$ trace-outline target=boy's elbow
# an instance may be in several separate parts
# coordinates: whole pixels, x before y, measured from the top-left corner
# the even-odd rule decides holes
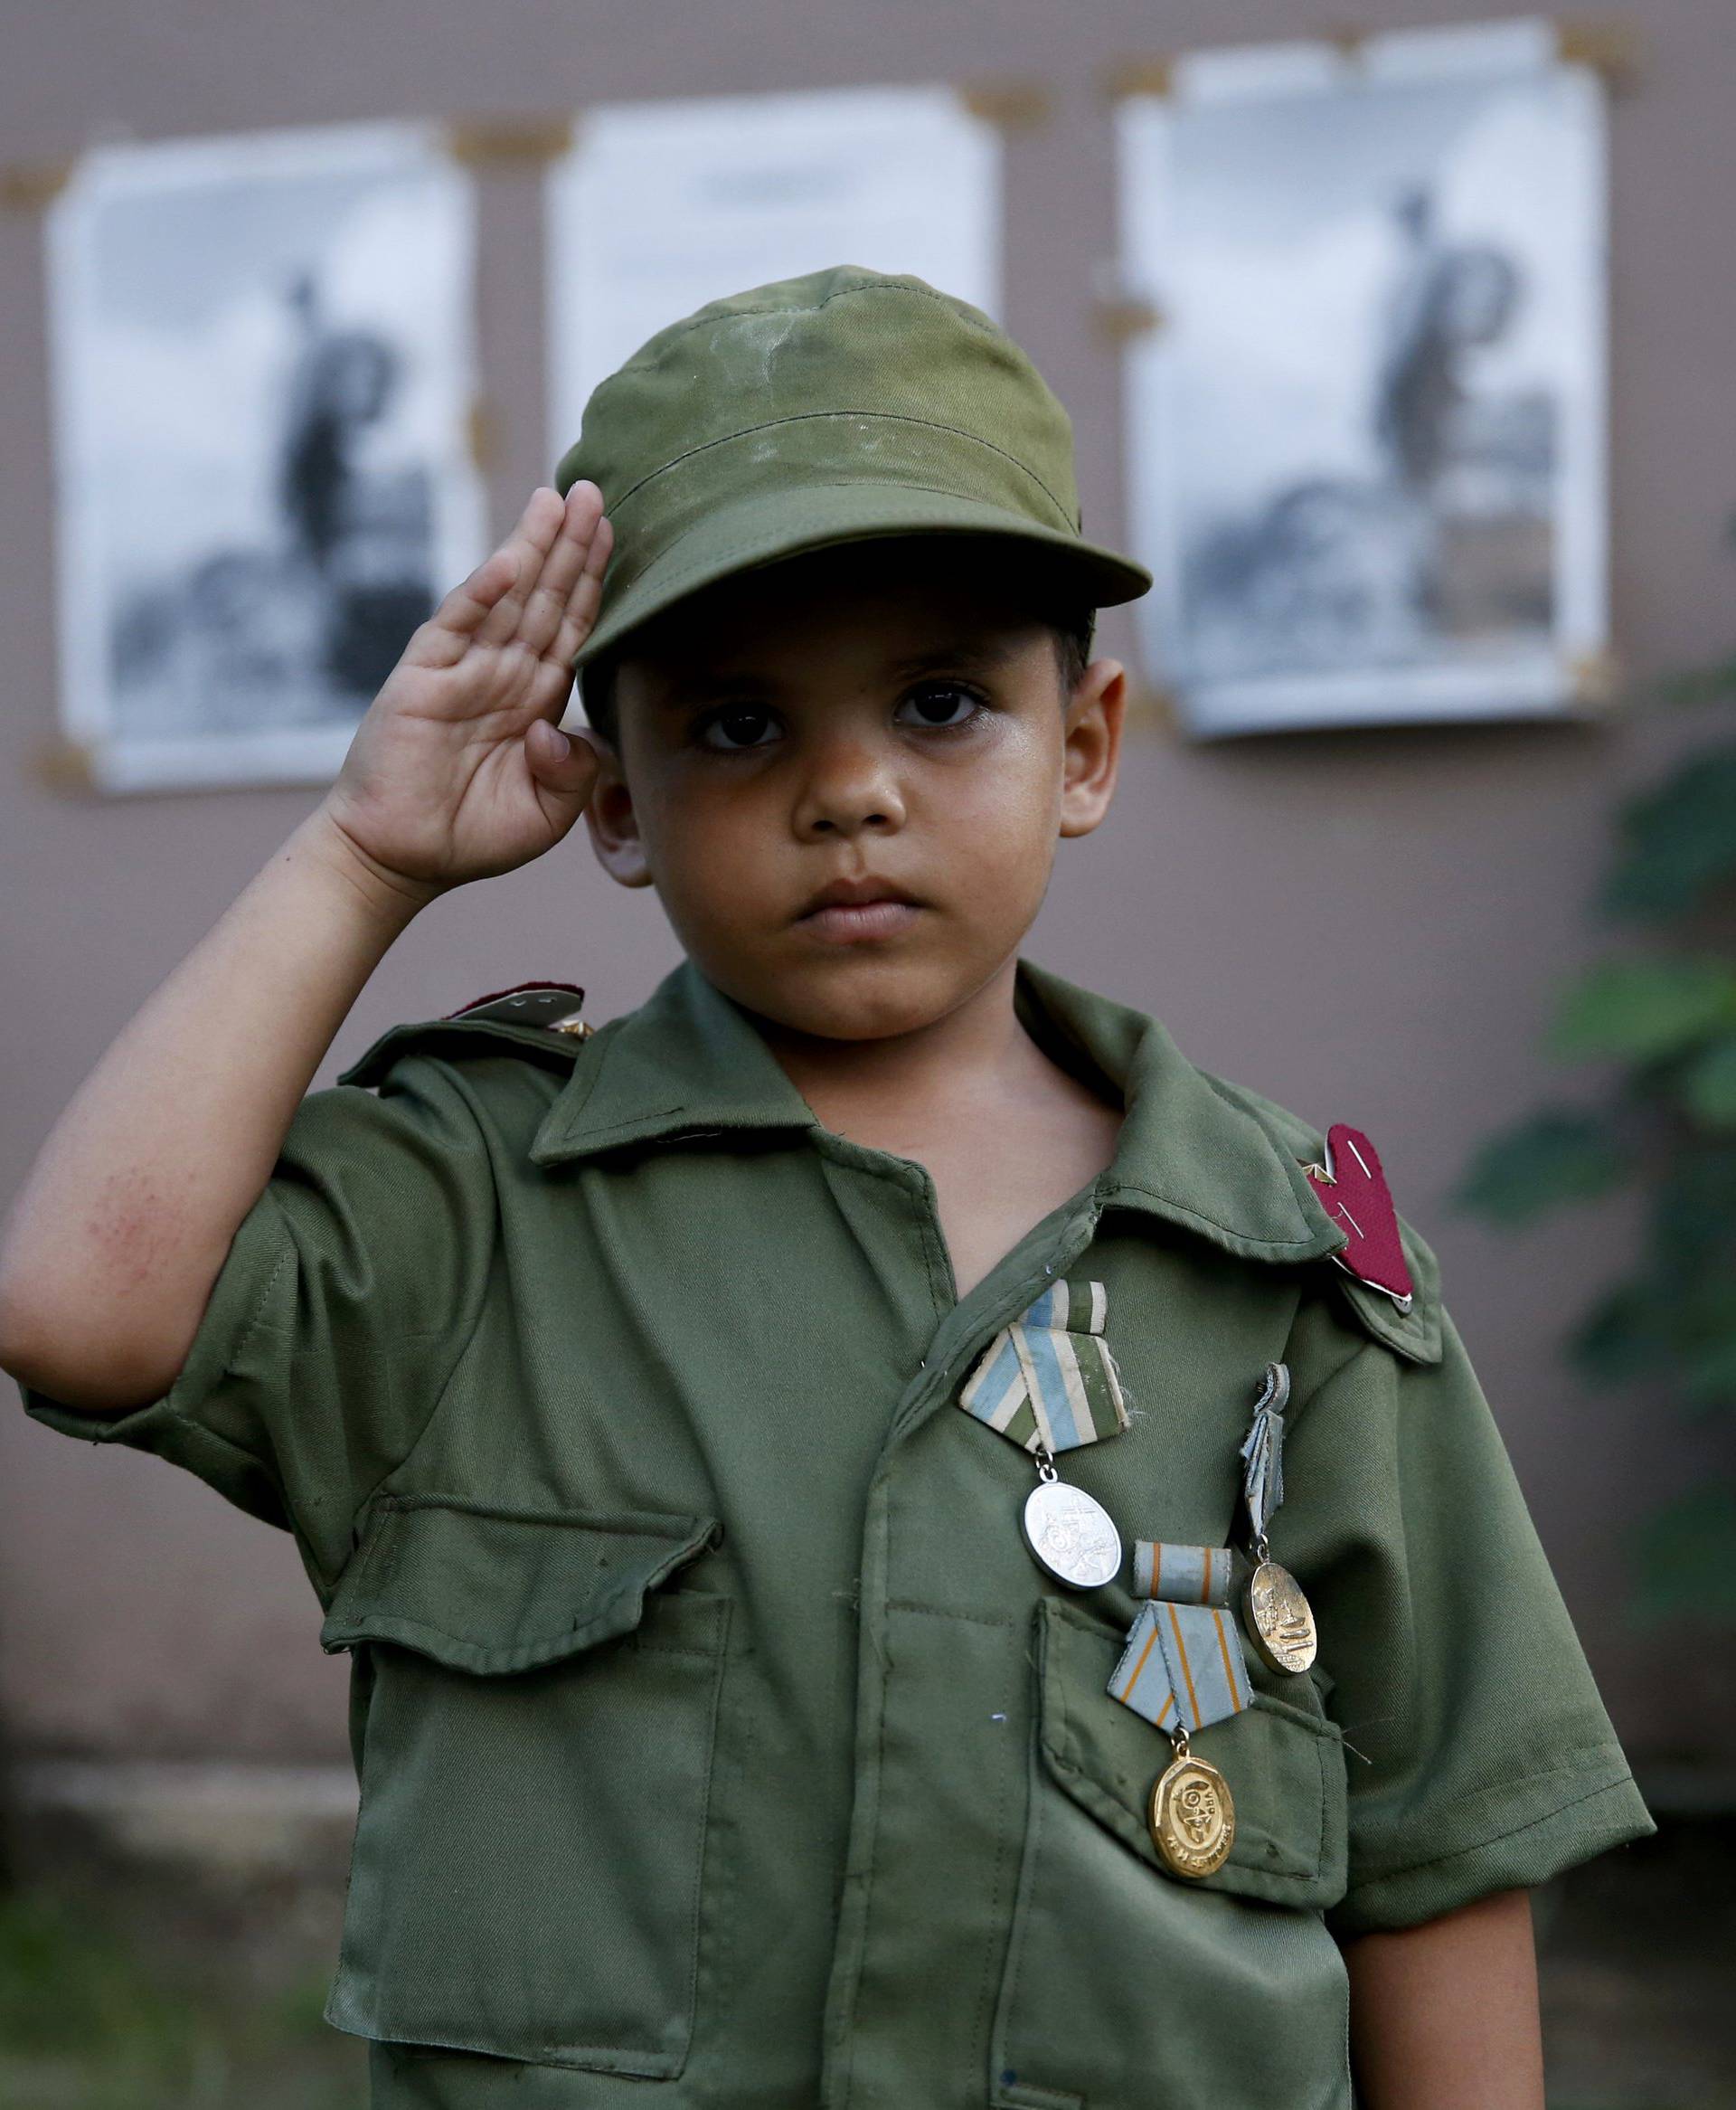
[[[0,1283],[0,1368],[23,1386],[79,1410],[114,1416],[159,1398],[170,1389],[184,1367],[192,1339],[175,1346],[135,1340],[120,1345],[103,1339],[99,1329],[28,1302]]]

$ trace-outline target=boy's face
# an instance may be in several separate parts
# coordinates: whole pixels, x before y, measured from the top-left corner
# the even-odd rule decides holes
[[[791,1030],[831,1039],[870,1040],[920,1029],[958,1009],[1009,966],[1045,894],[1058,837],[1095,828],[1113,793],[1126,677],[1115,661],[1094,661],[1069,699],[1062,695],[1053,633],[1033,620],[1005,565],[949,545],[890,539],[812,553],[707,588],[641,632],[616,677],[618,752],[609,752],[587,815],[599,861],[622,885],[654,885],[686,951],[711,981],[750,1010]]]

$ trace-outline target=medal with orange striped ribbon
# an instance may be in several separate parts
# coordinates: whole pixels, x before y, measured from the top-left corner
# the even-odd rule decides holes
[[[1216,1872],[1232,1850],[1235,1831],[1234,1799],[1223,1774],[1191,1751],[1189,1733],[1243,1711],[1253,1698],[1234,1615],[1224,1608],[1231,1565],[1230,1549],[1163,1547],[1148,1550],[1170,1557],[1149,1565],[1146,1572],[1155,1585],[1161,1570],[1171,1577],[1165,1587],[1187,1590],[1190,1602],[1153,1597],[1142,1606],[1109,1686],[1109,1694],[1170,1735],[1174,1760],[1150,1791],[1147,1815],[1153,1843],[1171,1872],[1194,1879]]]

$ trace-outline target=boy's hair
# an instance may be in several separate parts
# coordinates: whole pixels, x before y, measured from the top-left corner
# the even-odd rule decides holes
[[[616,688],[618,665],[632,655],[630,639],[614,650],[604,650],[580,667],[579,677],[580,696],[588,723],[613,747],[619,748]],[[1096,620],[1095,610],[1084,610],[1044,618],[1053,643],[1063,701],[1071,698],[1090,661]]]

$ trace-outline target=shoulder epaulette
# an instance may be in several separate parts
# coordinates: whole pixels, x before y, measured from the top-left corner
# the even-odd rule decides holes
[[[581,1017],[585,989],[574,984],[533,980],[486,995],[441,1017],[400,1024],[382,1035],[337,1080],[337,1083],[370,1086],[380,1083],[398,1058],[410,1049],[442,1055],[508,1047],[558,1067],[569,1067],[594,1028]]]
[[[1439,1263],[1431,1249],[1408,1221],[1394,1216],[1399,1253],[1384,1252],[1386,1282],[1378,1284],[1358,1272],[1352,1227],[1333,1200],[1347,1204],[1361,1225],[1356,1200],[1349,1192],[1335,1197],[1341,1161],[1355,1169],[1355,1159],[1344,1150],[1344,1139],[1354,1135],[1363,1149],[1364,1164],[1379,1165],[1365,1133],[1336,1124],[1325,1134],[1282,1105],[1244,1086],[1213,1075],[1208,1079],[1215,1089],[1264,1126],[1278,1154],[1296,1165],[1306,1207],[1315,1208],[1346,1238],[1344,1250],[1310,1263],[1331,1286],[1364,1330],[1408,1361],[1425,1366],[1440,1363],[1444,1352]]]
[[[497,1019],[503,1022],[533,1026],[583,1039],[595,1029],[580,1018],[586,992],[582,987],[552,981],[530,981],[479,998],[445,1016],[447,1019]]]

